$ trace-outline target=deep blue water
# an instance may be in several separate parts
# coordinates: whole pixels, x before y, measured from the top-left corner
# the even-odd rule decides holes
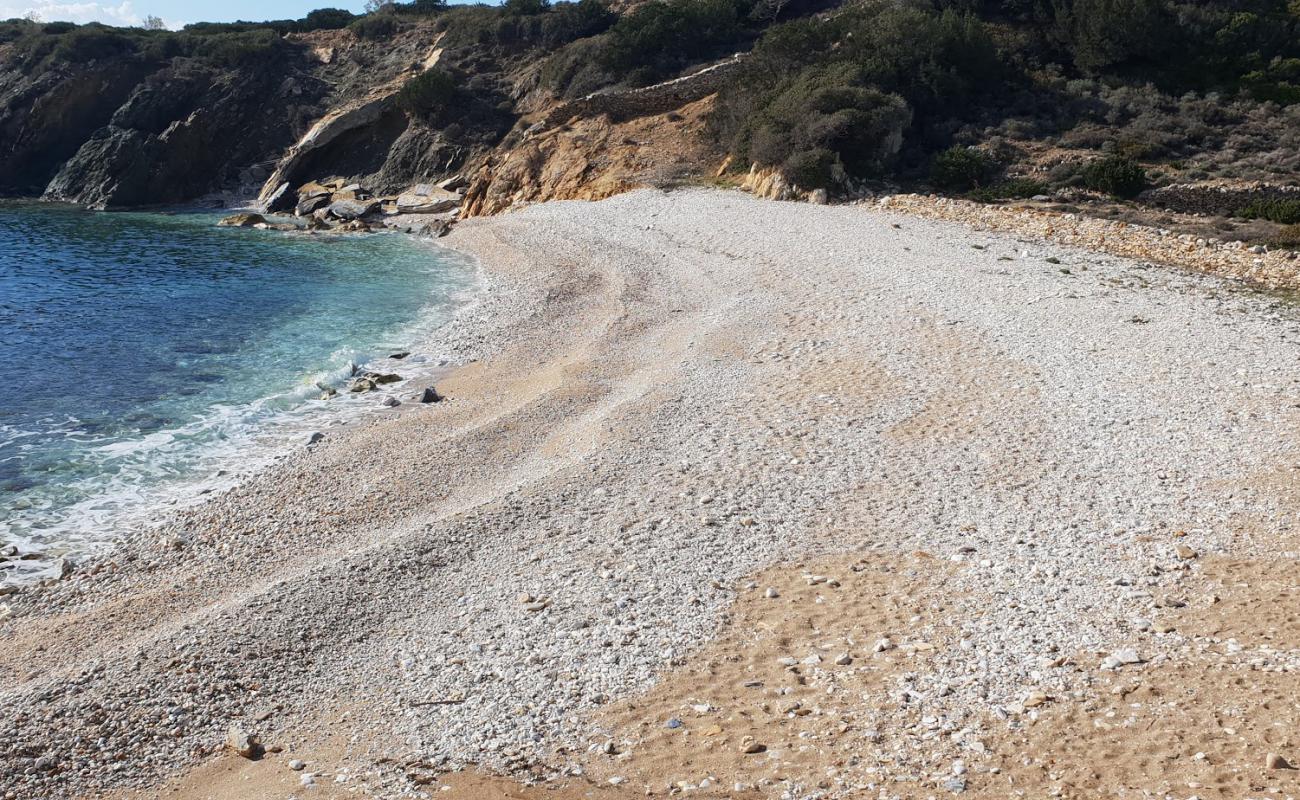
[[[474,273],[463,260],[435,246],[397,235],[316,236],[216,227],[213,214],[106,214],[31,205],[0,205],[0,401],[0,555],[8,544],[44,556],[39,562],[0,561],[0,583],[64,553],[83,552],[123,531],[149,508],[223,469],[236,470],[295,430],[376,400],[346,396],[322,402],[316,381],[340,383],[351,363],[362,363],[410,348],[438,322],[446,320],[471,287]]]

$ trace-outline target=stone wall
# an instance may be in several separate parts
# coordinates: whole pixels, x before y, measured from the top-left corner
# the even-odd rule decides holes
[[[1147,191],[1139,199],[1144,203],[1182,213],[1230,216],[1258,200],[1285,199],[1300,201],[1300,187],[1263,184],[1232,185],[1177,184]]]
[[[683,77],[639,89],[596,93],[562,104],[554,109],[539,123],[530,130],[530,134],[558,126],[576,117],[592,117],[606,114],[614,121],[623,121],[637,117],[666,113],[719,91],[725,81],[743,63],[743,53]]]

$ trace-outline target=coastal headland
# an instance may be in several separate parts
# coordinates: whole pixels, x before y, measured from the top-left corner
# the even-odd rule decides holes
[[[62,580],[8,595],[0,636],[0,798],[683,797],[1284,797],[1298,790],[1297,684],[1300,632],[1294,621],[1300,330],[1291,301],[1215,277],[881,208],[774,202],[727,190],[637,191],[599,202],[557,202],[461,223],[442,242],[478,258],[488,283],[483,299],[431,344],[463,366],[437,385],[445,402],[407,405],[328,436],[236,488],[173,516]]]

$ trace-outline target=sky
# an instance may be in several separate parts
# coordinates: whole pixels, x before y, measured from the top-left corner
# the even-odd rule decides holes
[[[313,9],[324,7],[344,8],[354,12],[361,10],[365,0],[59,0],[0,0],[0,20],[25,16],[34,11],[44,21],[66,20],[80,23],[94,21],[115,25],[139,25],[147,15],[160,16],[171,28],[197,21],[222,21],[300,18]]]

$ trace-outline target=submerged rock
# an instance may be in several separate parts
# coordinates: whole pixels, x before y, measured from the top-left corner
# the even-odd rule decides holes
[[[218,222],[218,226],[231,227],[253,227],[257,225],[268,225],[267,221],[261,214],[248,212],[227,216]]]

